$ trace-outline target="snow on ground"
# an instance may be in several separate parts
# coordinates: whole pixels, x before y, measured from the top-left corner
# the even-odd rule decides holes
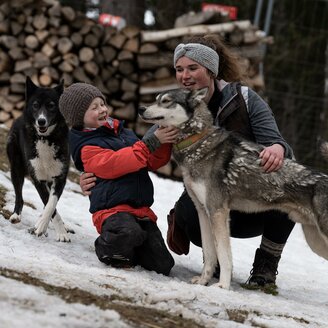
[[[93,245],[97,233],[91,222],[91,216],[88,211],[89,202],[87,197],[81,195],[79,186],[69,180],[57,207],[65,223],[75,230],[71,243],[56,243],[53,228],[50,224],[48,237],[43,236],[39,238],[28,233],[27,229],[33,226],[42,209],[42,205],[35,189],[28,179],[24,186],[24,201],[32,206],[24,206],[22,223],[14,225],[0,215],[0,306],[1,310],[0,327],[109,327],[114,328],[131,326],[118,311],[104,308],[96,304],[85,305],[77,301],[69,302],[61,296],[30,282],[26,283],[5,275],[6,269],[25,274],[38,280],[39,284],[61,287],[67,290],[78,288],[100,298],[118,294],[132,300],[133,304],[165,311],[191,319],[201,325],[208,327],[240,327],[245,326],[281,328],[312,327],[328,327],[328,262],[314,254],[305,243],[300,226],[296,226],[289,240],[282,257],[277,280],[279,295],[275,296],[258,291],[245,290],[239,285],[247,280],[255,251],[260,242],[260,238],[244,239],[232,239],[234,270],[231,290],[224,290],[211,286],[192,285],[189,281],[194,275],[199,274],[202,268],[202,249],[192,246],[188,256],[178,256],[173,253],[176,263],[169,277],[150,272],[138,267],[127,270],[108,267],[97,260]],[[167,229],[166,216],[183,190],[182,183],[160,178],[151,173],[155,188],[155,201],[153,208],[159,217],[158,224],[165,237]],[[9,190],[6,196],[7,204],[5,209],[12,211],[14,206],[14,194],[8,172],[0,172],[0,184]],[[161,328],[161,322],[156,325]]]

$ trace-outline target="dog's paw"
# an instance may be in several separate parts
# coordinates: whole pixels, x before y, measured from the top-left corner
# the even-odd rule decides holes
[[[71,241],[67,233],[65,232],[63,233],[61,233],[57,234],[56,240],[59,242],[71,242]]]
[[[201,275],[202,276],[195,276],[191,279],[191,283],[193,284],[197,284],[204,285],[204,286],[208,284],[208,280],[206,279]]]
[[[39,236],[46,235],[47,230],[49,223],[50,222],[42,218],[38,220],[34,227],[34,234],[39,237]]]
[[[21,222],[21,218],[20,215],[16,214],[18,213],[14,213],[10,216],[9,220],[12,224],[16,224],[20,222]]]
[[[217,287],[228,290],[230,289],[230,284],[224,283],[218,282],[220,283],[216,283],[211,286],[216,287]]]
[[[30,228],[29,227],[28,231],[30,234],[38,236],[38,237],[42,235],[42,234],[38,234],[36,231],[36,228],[34,227]],[[46,232],[44,232],[43,235],[46,237],[48,237],[48,233]]]

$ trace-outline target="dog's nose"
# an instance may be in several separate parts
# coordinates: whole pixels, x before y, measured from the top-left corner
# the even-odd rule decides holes
[[[45,118],[40,118],[37,120],[38,126],[42,127],[46,125],[47,122]]]
[[[139,107],[138,111],[139,115],[141,115],[146,111],[146,107],[142,106],[140,107]]]

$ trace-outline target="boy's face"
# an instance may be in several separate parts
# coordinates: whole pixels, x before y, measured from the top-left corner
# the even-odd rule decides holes
[[[103,99],[99,97],[96,97],[91,103],[84,115],[84,127],[89,128],[97,128],[105,124],[109,114],[109,111]]]

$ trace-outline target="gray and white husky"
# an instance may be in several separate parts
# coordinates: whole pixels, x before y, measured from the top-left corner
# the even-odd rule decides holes
[[[302,224],[303,229],[306,240],[312,250],[319,255],[328,260],[328,175],[315,171],[300,164],[293,160],[285,159],[282,168],[276,172],[265,173],[260,165],[259,155],[264,146],[246,140],[235,134],[213,125],[212,115],[203,100],[207,92],[207,88],[199,90],[192,91],[181,89],[164,92],[158,95],[154,104],[139,109],[139,114],[144,121],[158,124],[162,126],[177,126],[181,131],[180,140],[174,147],[173,154],[174,158],[182,170],[184,184],[197,209],[200,222],[204,261],[204,265],[201,275],[193,278],[191,282],[206,285],[211,279],[218,259],[221,270],[218,286],[226,289],[230,287],[232,272],[232,257],[230,241],[229,220],[229,210],[236,210],[246,212],[256,212],[276,209],[287,213],[292,220]]]

